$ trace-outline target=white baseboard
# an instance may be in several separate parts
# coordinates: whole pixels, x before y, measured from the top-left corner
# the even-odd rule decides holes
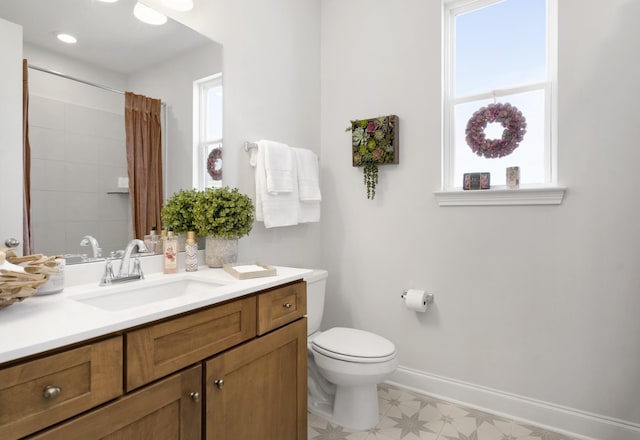
[[[388,378],[387,382],[405,388],[411,389],[421,393],[498,415],[560,433],[582,440],[640,440],[640,424],[609,417],[509,393],[404,367],[400,367]]]

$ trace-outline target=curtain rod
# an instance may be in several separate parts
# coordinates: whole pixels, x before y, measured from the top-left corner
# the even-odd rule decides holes
[[[104,90],[113,92],[124,95],[125,92],[111,87],[91,82],[67,75],[60,72],[44,68],[30,64],[27,64],[29,68],[54,75],[67,79],[82,83],[88,85],[99,88]]]
[[[57,76],[91,86],[104,90],[124,95],[125,92],[111,87],[95,83],[64,74],[60,72],[30,64],[28,64],[28,68],[51,74]],[[161,100],[161,106],[166,106],[165,102]]]

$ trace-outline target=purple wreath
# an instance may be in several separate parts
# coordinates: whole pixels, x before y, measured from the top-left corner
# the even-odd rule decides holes
[[[487,158],[497,158],[506,156],[512,153],[519,145],[526,133],[526,120],[521,111],[514,106],[508,103],[495,103],[481,108],[475,112],[469,120],[465,131],[467,143],[475,154]],[[489,123],[498,122],[505,128],[500,139],[487,139],[484,131]]]
[[[222,167],[221,163],[222,159],[222,148],[218,147],[211,150],[208,156],[207,161],[207,170],[209,174],[213,180],[220,180],[222,177]]]

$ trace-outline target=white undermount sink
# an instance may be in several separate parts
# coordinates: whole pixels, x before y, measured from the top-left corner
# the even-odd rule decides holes
[[[227,284],[212,282],[206,282],[184,279],[172,281],[158,282],[147,284],[143,281],[134,281],[118,286],[100,287],[90,292],[71,297],[73,300],[102,309],[109,311],[118,311],[147,305],[171,299],[189,296],[195,299],[206,298],[212,296],[218,288]]]

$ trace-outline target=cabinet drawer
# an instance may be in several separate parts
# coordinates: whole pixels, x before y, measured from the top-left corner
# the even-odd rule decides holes
[[[104,341],[94,343],[15,366],[0,370],[0,438],[7,440],[19,438],[44,428],[121,395],[123,391],[122,382],[122,338],[118,336]]]
[[[170,377],[109,404],[29,438],[34,440],[111,439],[195,440],[201,440],[202,390],[202,366],[197,366]]]
[[[258,326],[257,333],[261,335],[295,320],[300,318],[306,314],[306,283],[302,281],[276,288],[272,290],[258,295]]]
[[[253,337],[256,335],[256,297],[248,297],[143,328],[126,333],[126,387],[127,391],[137,388],[147,383],[172,373]]]

